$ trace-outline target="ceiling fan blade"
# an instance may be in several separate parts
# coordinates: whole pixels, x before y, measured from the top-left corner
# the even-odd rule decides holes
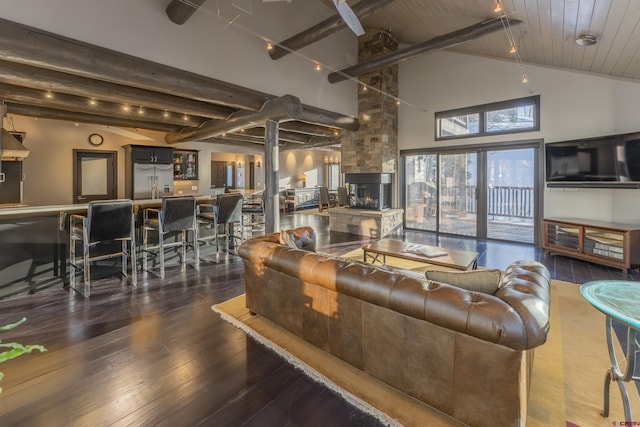
[[[361,24],[357,16],[345,0],[332,0],[339,14],[348,27],[358,36],[364,35],[365,33],[364,29]]]

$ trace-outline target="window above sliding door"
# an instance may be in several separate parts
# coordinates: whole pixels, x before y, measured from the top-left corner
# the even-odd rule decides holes
[[[456,139],[461,138],[535,131],[540,130],[540,96],[528,97],[439,112],[435,113],[436,127],[436,140]]]

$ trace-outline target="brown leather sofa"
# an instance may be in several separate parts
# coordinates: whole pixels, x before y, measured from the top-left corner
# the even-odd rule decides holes
[[[533,349],[545,342],[549,326],[549,272],[542,264],[535,262],[516,262],[502,273],[495,294],[486,294],[428,280],[354,261],[315,252],[315,231],[305,227],[247,240],[238,251],[244,260],[247,307],[287,329],[298,336],[378,379],[470,426],[523,426],[526,420],[529,379],[533,361]]]

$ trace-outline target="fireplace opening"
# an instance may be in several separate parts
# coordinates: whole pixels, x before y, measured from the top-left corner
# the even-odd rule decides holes
[[[379,210],[391,208],[391,174],[360,173],[358,174],[345,174],[345,181],[349,184],[350,200],[349,208]]]

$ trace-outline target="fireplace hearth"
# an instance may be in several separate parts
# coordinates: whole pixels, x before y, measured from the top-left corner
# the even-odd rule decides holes
[[[389,209],[391,206],[392,195],[391,174],[369,173],[354,173],[345,175],[345,182],[349,184],[350,200],[349,208],[377,210]]]

